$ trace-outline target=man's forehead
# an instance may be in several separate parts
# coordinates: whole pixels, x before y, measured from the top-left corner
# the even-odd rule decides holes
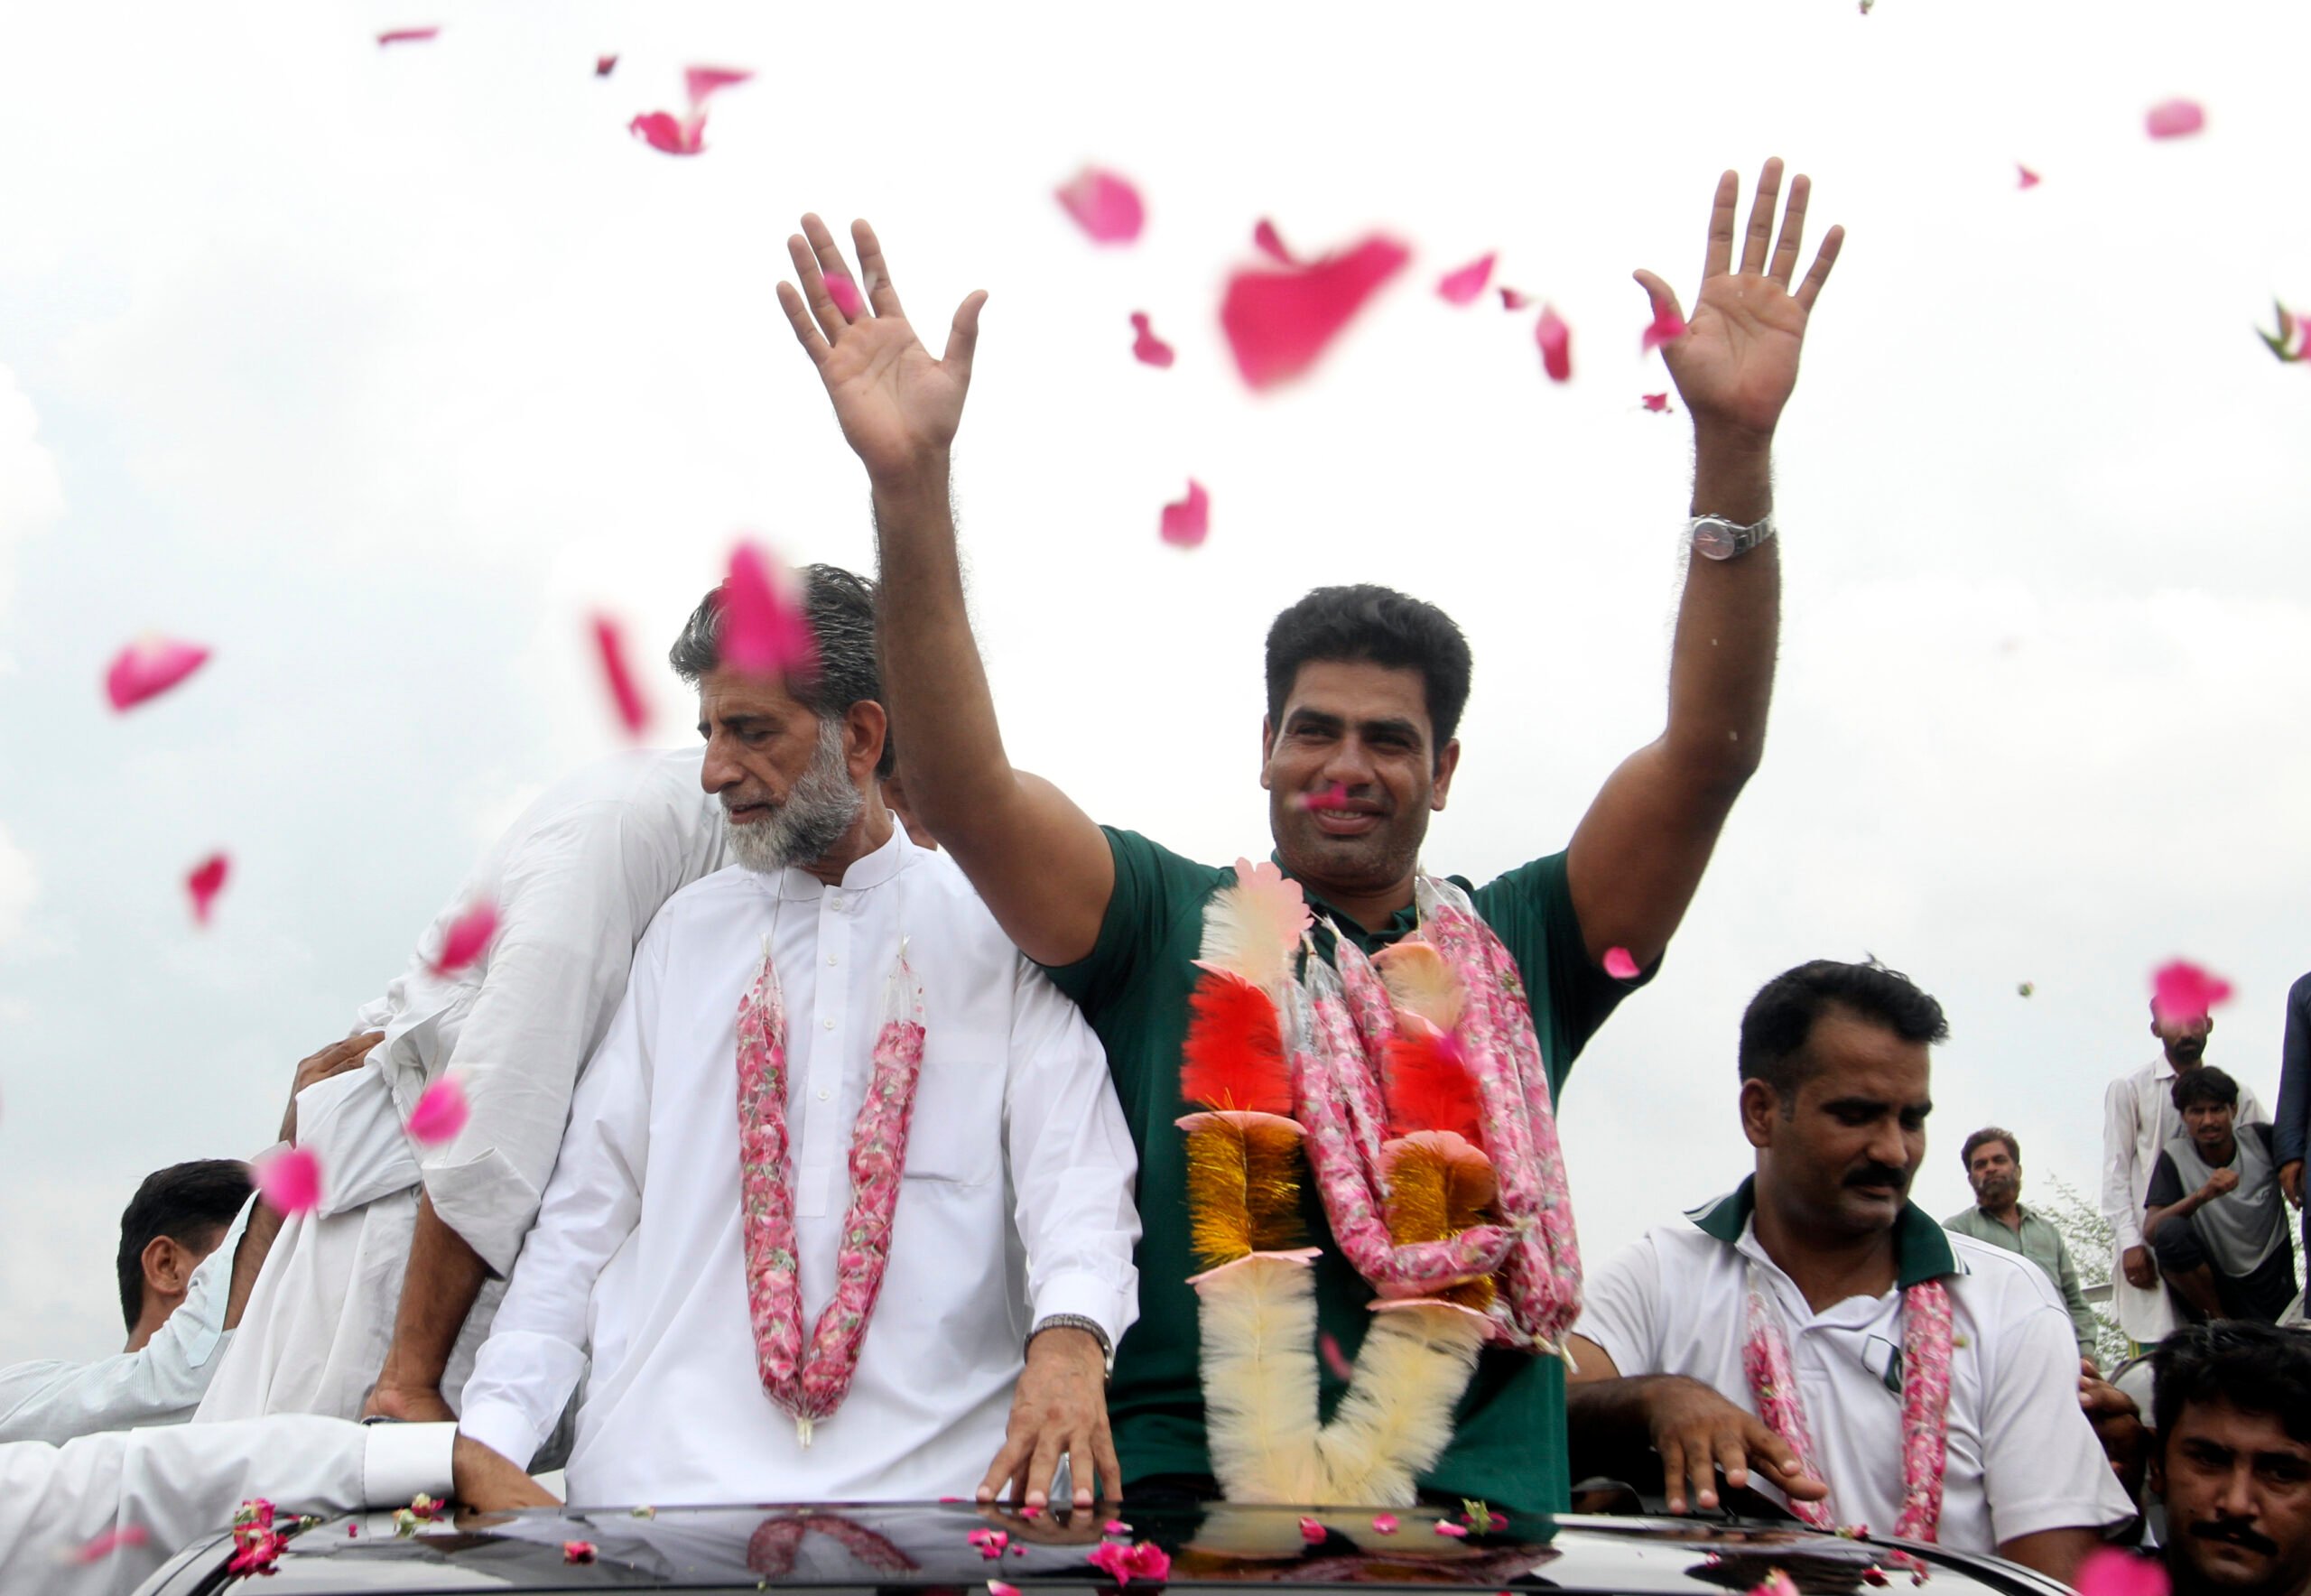
[[[1430,730],[1425,677],[1415,668],[1386,666],[1367,661],[1312,660],[1302,663],[1285,699],[1285,719],[1299,714],[1317,715],[1347,722],[1383,719],[1411,720],[1425,735]]]
[[[699,687],[699,709],[701,720],[731,720],[754,717],[788,719],[809,711],[788,692],[781,677],[747,675],[723,666],[701,677]]]
[[[2311,1462],[2311,1443],[2290,1437],[2275,1411],[2250,1411],[2238,1406],[2219,1394],[2206,1399],[2186,1401],[2174,1424],[2175,1442],[2207,1441],[2233,1451],[2263,1453],[2286,1453]]]
[[[1861,1096],[1889,1100],[1924,1098],[1930,1089],[1930,1053],[1926,1043],[1909,1041],[1884,1024],[1833,1006],[1815,1018],[1804,1049],[1812,1072],[1806,1083],[1815,1097],[1825,1100]]]

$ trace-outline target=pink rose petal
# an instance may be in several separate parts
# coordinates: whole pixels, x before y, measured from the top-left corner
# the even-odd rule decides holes
[[[669,154],[687,156],[702,153],[702,121],[694,125],[687,124],[666,112],[660,111],[637,115],[628,124],[629,132],[644,140],[653,148]]]
[[[1119,1519],[1110,1519],[1102,1524],[1102,1535],[1118,1536],[1128,1535],[1132,1532],[1132,1526]]]
[[[1307,812],[1329,812],[1347,809],[1350,802],[1346,784],[1336,782],[1325,789],[1295,794],[1292,807]],[[1336,1341],[1332,1341],[1326,1362],[1338,1359],[1341,1366],[1345,1366],[1347,1362]],[[1350,1378],[1343,1367],[1336,1367],[1334,1371],[1343,1379]],[[1323,1341],[1331,1340],[1328,1334],[1319,1341],[1323,1351]]]
[[[1353,1366],[1343,1351],[1338,1340],[1329,1332],[1320,1332],[1318,1347],[1321,1360],[1334,1376],[1344,1382],[1353,1378]],[[1344,803],[1346,793],[1344,784],[1334,784]]]
[[[2205,123],[2204,110],[2197,102],[2184,98],[2176,98],[2153,107],[2146,115],[2146,126],[2149,136],[2155,139],[2165,139],[2195,135],[2202,131]]]
[[[473,963],[485,951],[497,933],[499,919],[496,906],[486,900],[472,905],[446,929],[442,947],[430,966],[436,975],[451,975]]]
[[[1087,1555],[1091,1565],[1106,1573],[1118,1584],[1127,1583],[1129,1578],[1129,1547],[1120,1542],[1106,1541]]]
[[[1311,1544],[1318,1544],[1328,1538],[1329,1532],[1323,1525],[1314,1518],[1303,1516],[1298,1520],[1298,1527],[1304,1542]]]
[[[729,579],[722,589],[722,632],[719,649],[724,661],[745,673],[766,677],[814,671],[817,662],[816,645],[791,572],[773,564],[760,547],[743,540],[730,555]]]
[[[2153,1007],[2155,1017],[2163,1023],[2186,1024],[2206,1016],[2213,1006],[2228,1000],[2232,995],[2232,984],[2186,960],[2176,960],[2158,969],[2153,975]]]
[[[564,1542],[562,1548],[563,1559],[566,1564],[590,1564],[597,1561],[597,1547],[593,1543],[583,1540],[571,1540]]]
[[[968,1543],[979,1550],[983,1557],[988,1560],[998,1559],[1009,1543],[1008,1532],[988,1528],[982,1528],[972,1532],[967,1538]]]
[[[1032,1521],[1040,1517],[1043,1509],[1040,1505],[1031,1502],[1024,1505],[1018,1509],[1020,1516],[1024,1520]]]
[[[197,923],[204,926],[209,923],[214,901],[227,879],[229,866],[228,857],[221,852],[208,857],[187,876],[186,884]]]
[[[1131,312],[1130,320],[1136,334],[1132,353],[1141,363],[1160,368],[1168,368],[1174,363],[1175,352],[1172,346],[1165,342],[1153,334],[1149,317],[1146,312]]]
[[[599,78],[605,78],[611,75],[619,59],[617,53],[597,55],[595,65],[595,75]]]
[[[2078,1568],[2074,1588],[2083,1596],[2167,1596],[2170,1589],[2169,1574],[2162,1563],[2115,1548],[2102,1546],[2089,1554]]]
[[[755,75],[751,70],[704,66],[692,66],[685,70],[685,87],[688,98],[694,111],[702,111],[707,100],[720,89],[746,83]]]
[[[106,677],[107,696],[116,712],[135,707],[180,684],[210,657],[210,651],[200,645],[159,636],[143,638],[123,649],[111,663]]]
[[[382,32],[376,36],[380,48],[398,43],[426,42],[435,39],[441,31],[440,25],[393,29]]]
[[[650,710],[626,661],[622,633],[617,623],[608,616],[597,615],[592,621],[598,654],[618,717],[630,737],[640,738],[647,729],[651,718]]]
[[[864,308],[864,300],[855,281],[843,272],[822,273],[822,280],[831,299],[847,319],[858,319]]]
[[[1640,339],[1641,352],[1649,352],[1683,336],[1686,328],[1685,320],[1670,302],[1663,298],[1653,304],[1654,318],[1642,331]]]
[[[1448,302],[1456,305],[1468,305],[1480,296],[1488,283],[1497,257],[1495,254],[1489,253],[1479,259],[1446,275],[1438,283],[1436,292]]]
[[[1502,286],[1498,291],[1504,311],[1515,311],[1527,307],[1532,302],[1528,296],[1511,287]]]
[[[989,1596],[1018,1596],[1017,1587],[1004,1582],[996,1580],[988,1580],[986,1583]]]
[[[1194,548],[1206,542],[1209,527],[1209,496],[1202,485],[1190,478],[1186,496],[1183,500],[1165,505],[1161,512],[1159,535],[1164,542],[1181,548]]]
[[[1145,225],[1145,209],[1140,195],[1129,181],[1112,172],[1088,166],[1055,191],[1055,198],[1095,244],[1129,244],[1138,237]]]
[[[1782,1569],[1775,1568],[1770,1570],[1765,1579],[1751,1589],[1750,1596],[1800,1596],[1799,1590],[1793,1579]]]
[[[1657,413],[1666,413],[1669,410],[1668,394],[1666,390],[1658,393],[1641,394],[1642,405],[1647,411]]]
[[[1536,329],[1536,339],[1541,352],[1546,375],[1554,381],[1563,383],[1571,380],[1570,329],[1551,305],[1545,305]]]
[[[86,1565],[100,1562],[120,1549],[140,1547],[149,1543],[150,1534],[143,1526],[129,1525],[99,1534],[79,1547],[73,1554],[73,1562]]]
[[[1293,265],[1299,264],[1296,258],[1281,238],[1271,219],[1263,218],[1256,225],[1253,235],[1255,247],[1281,264]]]
[[[1154,1543],[1142,1541],[1132,1547],[1128,1558],[1128,1568],[1131,1576],[1155,1582],[1160,1582],[1167,1577],[1172,1564],[1168,1554]]]
[[[422,1145],[435,1146],[451,1142],[467,1124],[470,1110],[462,1086],[454,1076],[444,1076],[426,1087],[413,1109],[407,1125],[411,1137]]]
[[[2024,190],[2038,186],[2042,180],[2039,174],[2027,166],[2018,162],[2019,187]]]
[[[251,1166],[252,1181],[265,1202],[278,1212],[293,1218],[316,1207],[320,1194],[320,1169],[315,1155],[308,1148],[293,1147],[256,1159]]]
[[[1609,976],[1619,980],[1635,979],[1640,972],[1640,968],[1626,948],[1616,946],[1608,949],[1602,960],[1602,968]]]
[[[1460,1524],[1440,1519],[1434,1526],[1434,1533],[1452,1538],[1465,1538],[1469,1532],[1467,1528]]]
[[[1393,1535],[1399,1529],[1399,1520],[1396,1515],[1388,1513],[1382,1513],[1375,1516],[1371,1521],[1371,1526],[1378,1533],[1383,1535]]]
[[[1375,236],[1345,251],[1294,269],[1245,269],[1231,275],[1221,307],[1221,321],[1243,380],[1261,390],[1305,373],[1371,296],[1407,264],[1410,251],[1392,239]]]

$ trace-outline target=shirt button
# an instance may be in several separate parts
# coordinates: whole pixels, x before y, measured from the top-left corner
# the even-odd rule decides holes
[[[830,954],[827,959],[828,965],[831,967],[837,965],[839,961],[838,956],[833,954]]]
[[[817,1094],[819,1100],[825,1101],[829,1100],[830,1094],[829,1090],[821,1088]]]
[[[836,1019],[828,1016],[823,1022],[823,1027],[827,1030],[831,1031],[836,1028]]]

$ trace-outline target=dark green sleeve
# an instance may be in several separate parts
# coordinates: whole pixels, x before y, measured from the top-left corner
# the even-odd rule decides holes
[[[1585,1044],[1629,992],[1650,980],[1659,963],[1626,983],[1609,977],[1589,958],[1566,876],[1566,856],[1561,852],[1536,859],[1493,880],[1471,895],[1476,907],[1517,962],[1529,993],[1553,1085],[1559,1088]]]
[[[1077,962],[1045,969],[1053,982],[1097,1026],[1104,1011],[1118,1001],[1141,974],[1145,961],[1157,951],[1162,933],[1184,901],[1199,904],[1209,892],[1212,872],[1132,831],[1104,826],[1114,864],[1114,886],[1093,951]]]

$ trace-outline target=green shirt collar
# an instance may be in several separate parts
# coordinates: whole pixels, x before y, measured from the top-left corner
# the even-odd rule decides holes
[[[1387,928],[1378,933],[1367,931],[1359,919],[1324,900],[1305,879],[1297,877],[1282,858],[1279,851],[1272,849],[1270,858],[1285,878],[1300,884],[1310,911],[1321,922],[1327,917],[1369,954],[1419,929],[1416,904],[1407,905],[1394,913]]]
[[[1914,1203],[1906,1202],[1895,1226],[1895,1248],[1898,1286],[1905,1288],[1928,1279],[1963,1272],[1942,1227]],[[1749,1224],[1755,1207],[1755,1175],[1750,1175],[1732,1192],[1687,1211],[1686,1217],[1700,1229],[1727,1246],[1736,1245]]]

